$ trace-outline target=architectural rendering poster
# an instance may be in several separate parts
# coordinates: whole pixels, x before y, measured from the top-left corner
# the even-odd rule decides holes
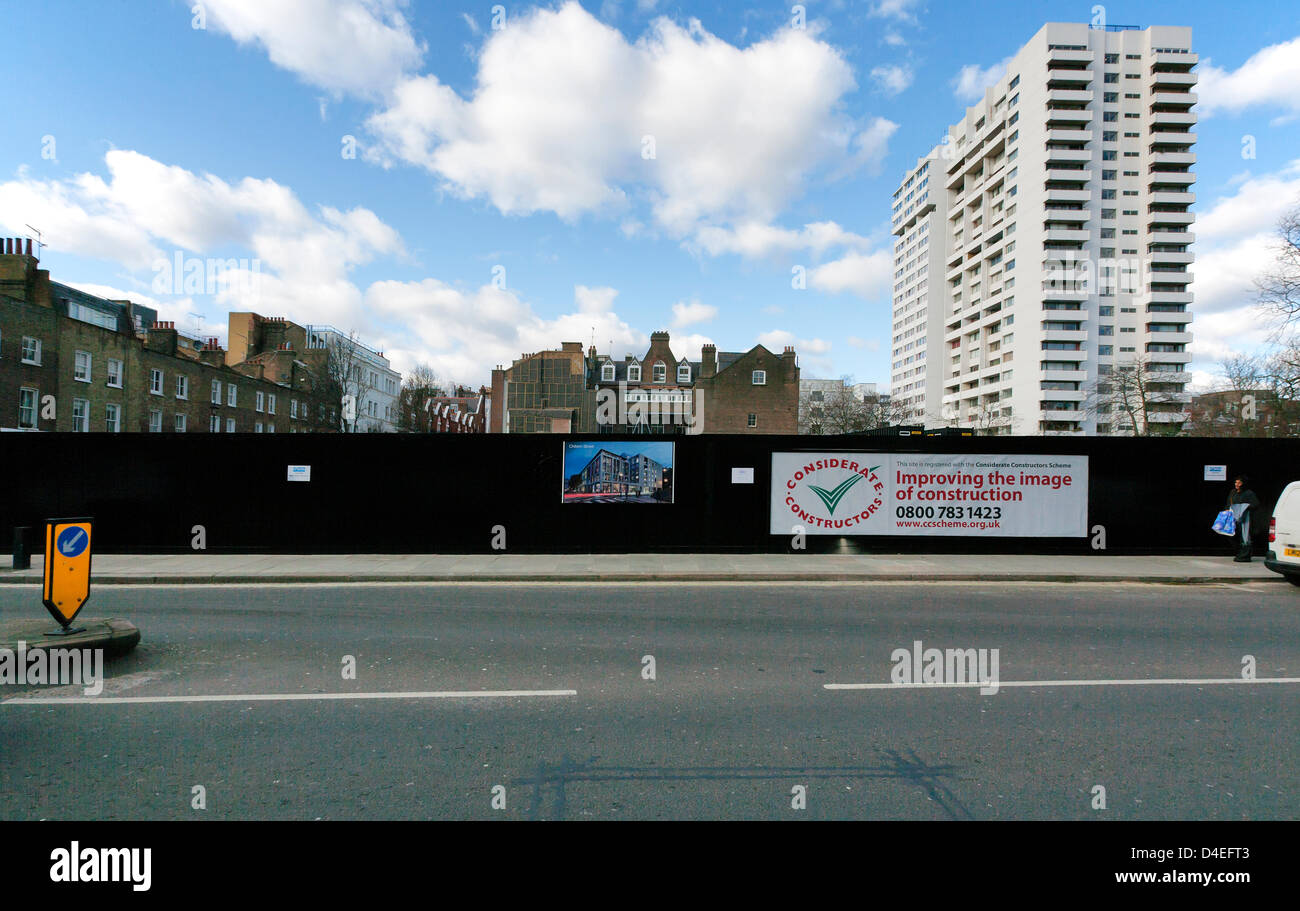
[[[669,442],[566,442],[564,446],[562,488],[562,500],[566,503],[672,503],[674,498],[673,473],[674,444]]]
[[[1087,535],[1088,457],[1082,456],[927,454],[849,452],[775,453],[772,457],[770,534],[791,535],[801,528],[809,535],[942,535],[992,537],[1082,537]]]

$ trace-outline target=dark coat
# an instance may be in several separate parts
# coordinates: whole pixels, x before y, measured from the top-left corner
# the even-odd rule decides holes
[[[1234,489],[1229,495],[1227,501],[1227,509],[1236,504],[1244,504],[1250,509],[1246,517],[1250,524],[1253,532],[1262,528],[1265,518],[1261,504],[1256,494],[1250,489],[1244,487],[1239,491]]]

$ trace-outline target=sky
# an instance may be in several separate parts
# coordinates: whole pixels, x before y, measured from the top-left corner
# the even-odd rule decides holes
[[[531,4],[413,0],[2,0],[6,26],[0,154],[0,228],[7,237],[42,231],[42,264],[56,280],[103,296],[146,303],[194,335],[226,337],[226,312],[241,309],[356,332],[403,371],[426,362],[447,382],[488,383],[492,367],[574,340],[616,356],[645,354],[652,330],[668,330],[676,355],[696,359],[706,341],[726,350],[795,345],[804,377],[848,377],[888,388],[891,281],[890,203],[899,181],[1045,21],[1092,22],[1096,3],[886,0],[757,4],[636,0]],[[1223,357],[1256,350],[1268,335],[1253,309],[1253,278],[1269,265],[1275,223],[1300,197],[1300,4],[1181,0],[1106,5],[1108,24],[1190,26],[1200,63],[1193,341],[1195,384],[1209,385]]]

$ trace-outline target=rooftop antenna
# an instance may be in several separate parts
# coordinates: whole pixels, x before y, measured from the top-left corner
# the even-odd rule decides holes
[[[42,239],[43,236],[41,231],[29,225],[24,225],[36,235],[37,251],[37,259],[41,259],[41,251],[44,245]]]

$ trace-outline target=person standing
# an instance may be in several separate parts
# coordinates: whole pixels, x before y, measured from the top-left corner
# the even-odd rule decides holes
[[[1245,476],[1238,476],[1234,481],[1234,486],[1228,497],[1227,508],[1233,512],[1237,524],[1238,552],[1233,562],[1251,562],[1252,542],[1251,525],[1256,513],[1260,507],[1260,502],[1257,496],[1249,487],[1249,479]]]

